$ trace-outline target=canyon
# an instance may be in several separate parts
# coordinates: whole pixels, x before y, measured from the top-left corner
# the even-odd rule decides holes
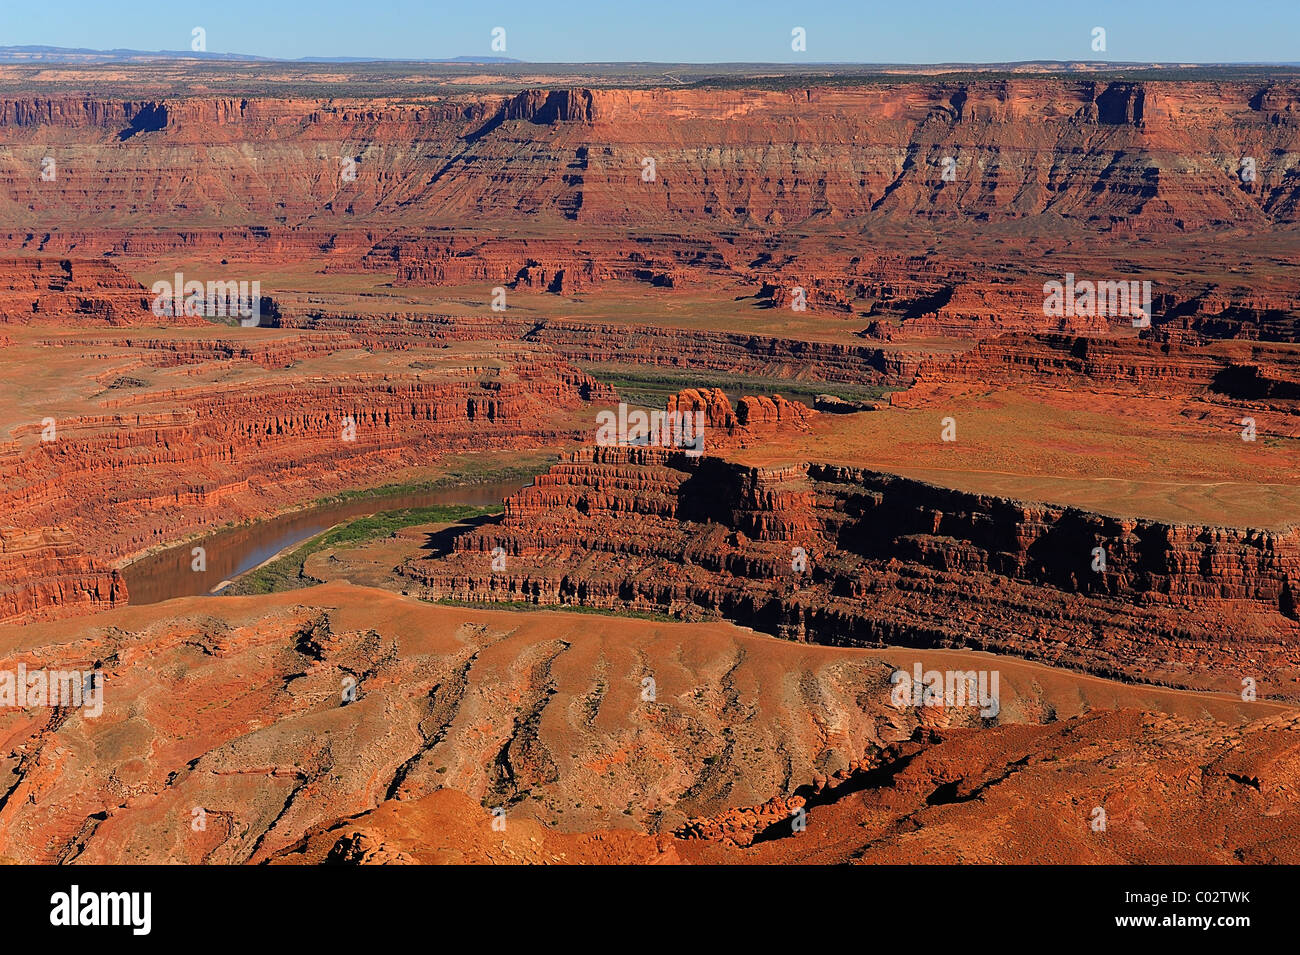
[[[26,335],[5,349],[5,362],[33,369],[5,410],[10,439],[0,446],[0,500],[13,530],[0,529],[0,621],[17,621],[111,606],[128,599],[118,567],[150,550],[225,524],[251,520],[350,487],[404,478],[440,459],[562,444],[582,432],[574,416],[584,404],[608,392],[587,375],[526,345],[371,353],[345,337],[284,334],[269,340],[231,329],[221,338],[119,337]]]
[[[382,275],[394,290],[474,287],[484,300],[495,285],[568,298],[616,286],[704,293],[699,312],[718,304],[713,288],[762,308],[783,309],[793,286],[806,290],[809,325],[824,334],[850,320],[894,338],[981,337],[996,330],[1104,331],[1107,321],[1054,327],[1041,315],[1041,286],[1072,272],[1114,280],[1140,275],[1153,283],[1158,323],[1174,320],[1223,335],[1295,340],[1299,86],[1286,76],[1264,80],[1108,82],[1096,78],[1028,77],[762,89],[527,88],[497,95],[452,90],[419,104],[388,96],[360,100],[263,97],[95,98],[95,89],[0,101],[0,233],[15,252],[114,259],[151,284],[159,262],[184,260],[261,267],[315,261],[327,275]],[[36,175],[47,156],[57,162],[53,180]],[[645,159],[654,160],[653,178],[642,179]]]
[[[1118,678],[1229,689],[1253,675],[1262,689],[1296,698],[1295,646],[1300,634],[1300,525],[1274,531],[1174,524],[1122,518],[956,491],[885,473],[821,463],[754,468],[717,454],[717,429],[710,428],[707,455],[657,448],[615,447],[579,451],[507,500],[503,520],[460,536],[450,557],[419,560],[404,571],[429,599],[517,602],[657,612],[688,620],[721,616],[788,639],[837,645],[959,647],[1004,652]],[[749,416],[746,438],[758,440],[805,416]],[[732,415],[723,395],[687,395],[676,406],[708,401],[711,421]],[[504,569],[490,559],[498,548],[506,555]]]
[[[669,83],[633,70],[316,65],[203,68],[0,65],[0,666],[101,673],[105,709],[0,706],[0,858],[21,863],[560,863],[1289,862],[1300,859],[1294,785],[1300,658],[1300,79],[1291,68],[868,74],[730,70]],[[272,519],[362,500],[340,525],[426,490],[510,483],[499,509],[464,521],[421,521],[270,556],[266,587],[143,603],[127,584],[148,557],[255,534]],[[914,666],[1001,674],[999,707],[895,703],[891,679]],[[257,282],[258,323],[154,311],[154,282]],[[700,415],[702,450],[600,433],[601,414],[619,407]],[[1047,308],[1051,283],[1150,282],[1151,314]]]

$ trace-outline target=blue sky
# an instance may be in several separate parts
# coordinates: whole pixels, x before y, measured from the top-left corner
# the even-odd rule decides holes
[[[506,55],[536,62],[629,61],[690,62],[990,62],[1031,59],[1089,59],[1194,62],[1300,62],[1300,0],[1262,0],[1234,3],[1206,0],[869,0],[778,2],[771,0],[527,0],[523,2],[398,0],[6,0],[0,7],[0,45],[39,44],[88,48],[190,49],[192,27],[206,30],[207,50],[295,58],[308,55],[425,58],[491,54],[491,32],[497,25],[506,29]],[[806,29],[807,52],[791,50],[791,29]],[[1099,26],[1106,30],[1106,52],[1092,52],[1092,30]]]

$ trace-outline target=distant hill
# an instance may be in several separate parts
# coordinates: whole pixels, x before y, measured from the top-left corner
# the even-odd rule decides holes
[[[825,69],[841,70],[866,68],[890,74],[973,72],[1038,73],[1084,73],[1139,69],[1162,70],[1207,68],[1298,68],[1300,62],[1264,63],[1212,63],[1028,60],[1024,61],[973,63],[853,63],[849,62],[767,63],[760,62],[715,64],[660,62],[593,62],[585,64],[528,64],[533,66],[672,67],[689,70],[707,67],[732,71],[767,67],[794,74]],[[401,58],[334,56],[311,56],[289,59],[248,54],[181,50],[146,51],[126,49],[99,50],[38,45],[0,46],[0,63],[49,62],[93,64],[192,60],[222,62],[307,63],[477,64],[492,65],[525,64],[529,61],[499,56],[460,56],[444,58]]]
[[[401,59],[362,57],[306,57],[290,60],[248,54],[182,50],[145,51],[125,49],[100,50],[34,45],[0,46],[0,62],[33,62],[122,63],[163,60],[197,60],[253,62],[352,63],[375,62],[402,62],[510,64],[524,62],[510,57],[488,56],[460,56],[448,58],[414,59]]]

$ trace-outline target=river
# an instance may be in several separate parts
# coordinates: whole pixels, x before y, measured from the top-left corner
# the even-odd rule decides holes
[[[307,508],[250,524],[216,531],[206,537],[175,546],[140,559],[122,568],[131,605],[150,604],[178,597],[209,594],[224,583],[260,565],[283,550],[308,539],[340,523],[358,517],[407,508],[446,505],[487,506],[497,504],[529,482],[518,480],[459,486],[385,496],[365,497]],[[206,570],[193,570],[194,547],[204,547]]]

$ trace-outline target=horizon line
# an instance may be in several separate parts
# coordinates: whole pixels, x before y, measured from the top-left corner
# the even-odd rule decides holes
[[[876,68],[899,67],[923,67],[944,68],[1048,65],[1090,67],[1144,67],[1171,68],[1226,67],[1300,67],[1300,61],[1252,60],[1199,61],[1193,60],[1125,60],[1033,58],[1014,60],[920,61],[857,61],[853,60],[793,61],[765,60],[527,60],[509,57],[465,55],[426,58],[310,55],[301,57],[280,57],[231,51],[143,50],[128,48],[101,49],[30,44],[0,46],[0,64],[22,63],[27,53],[34,62],[43,56],[156,58],[180,61],[303,64],[324,63],[361,65],[375,63],[406,64],[506,66],[619,66],[760,67],[791,69],[804,69],[821,67]]]

